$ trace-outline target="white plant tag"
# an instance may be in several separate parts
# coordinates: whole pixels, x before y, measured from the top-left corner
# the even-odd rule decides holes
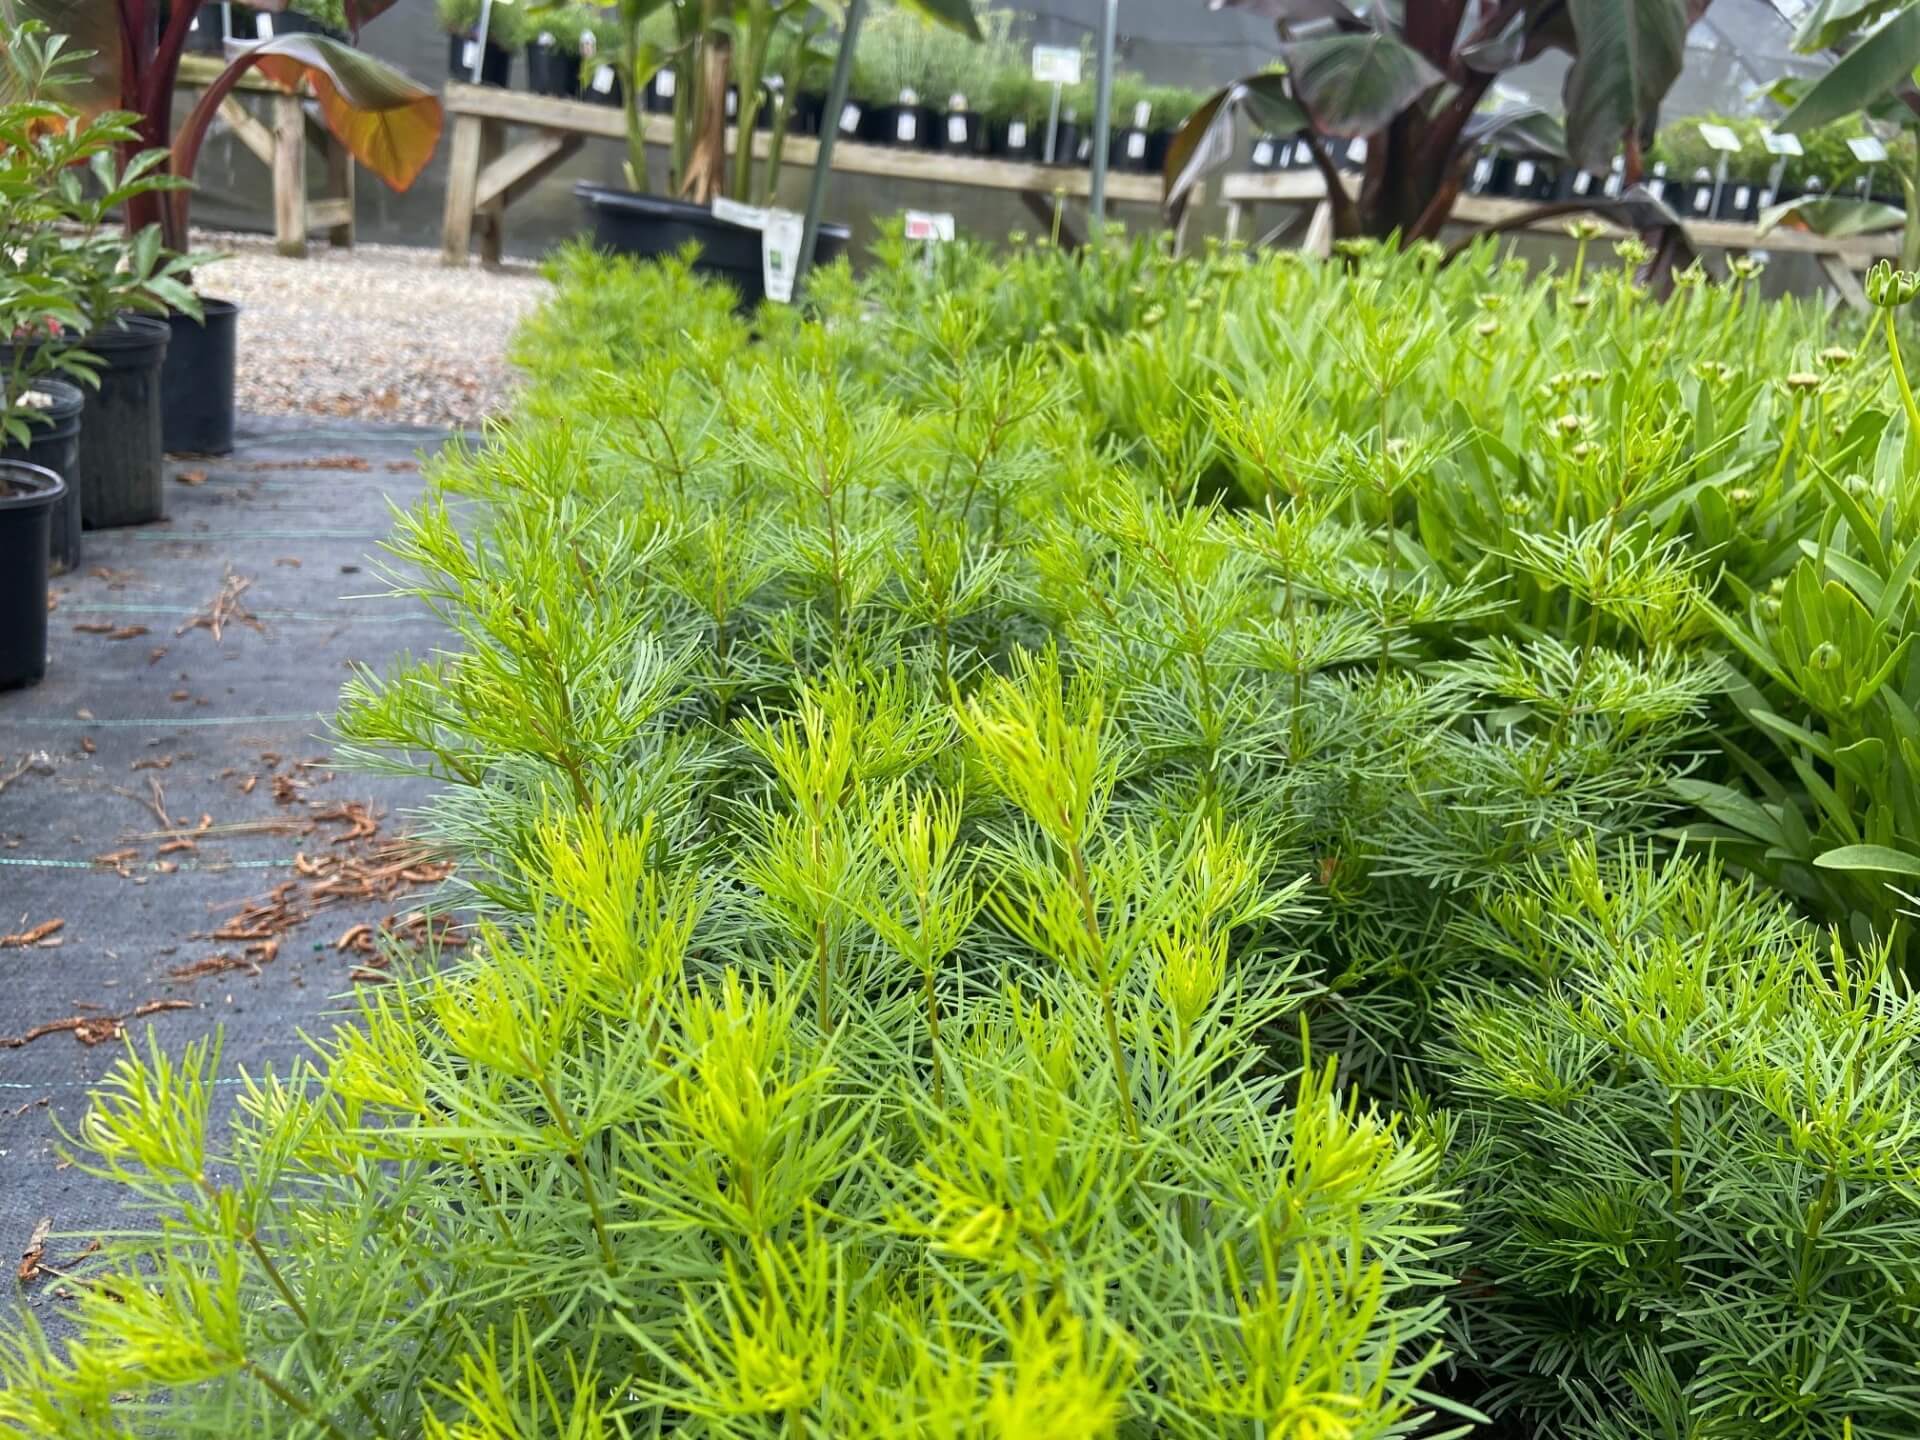
[[[1736,208],[1744,210],[1748,207],[1751,195],[1751,187],[1747,185],[1739,185],[1734,192],[1734,204]]]
[[[842,134],[855,134],[858,130],[862,113],[858,104],[850,102],[844,106],[840,117],[839,128]]]
[[[595,93],[604,95],[611,93],[616,77],[614,68],[610,65],[600,65],[595,69],[591,82],[591,88]]]
[[[656,92],[661,98],[670,99],[674,97],[677,91],[677,73],[670,69],[665,69],[657,73],[656,80]]]
[[[1136,129],[1128,133],[1126,145],[1126,154],[1129,159],[1138,160],[1144,158],[1146,153],[1147,137],[1143,130]]]
[[[1714,150],[1730,153],[1737,153],[1744,147],[1736,133],[1726,126],[1712,123],[1700,123],[1697,128],[1700,135],[1705,143]]]
[[[1134,127],[1145,131],[1151,124],[1151,103],[1143,100],[1136,103],[1133,115]]]
[[[1032,59],[1034,79],[1040,83],[1076,87],[1082,80],[1082,56],[1078,47],[1058,47],[1041,45],[1034,48]]]
[[[1364,137],[1354,139],[1351,143],[1348,150],[1348,160],[1354,164],[1364,164],[1369,154],[1369,142]]]
[[[1489,182],[1492,174],[1493,162],[1490,158],[1482,157],[1477,159],[1473,168],[1472,183],[1477,187],[1485,187]]]
[[[1256,166],[1265,167],[1273,163],[1274,153],[1274,147],[1272,141],[1263,138],[1257,141],[1253,149],[1252,156],[1253,162]]]
[[[907,210],[904,214],[904,237],[909,240],[937,243],[950,241],[954,238],[956,222],[953,213]]]
[[[546,49],[552,49],[556,43],[556,38],[551,31],[541,31],[537,36],[536,42],[539,48]]]
[[[1576,194],[1585,195],[1589,193],[1592,187],[1593,176],[1590,171],[1582,170],[1576,176],[1573,187]]]
[[[896,139],[902,143],[913,143],[917,138],[917,129],[918,115],[914,110],[902,108],[898,114],[896,124]]]
[[[471,73],[475,67],[479,57],[479,47],[477,41],[470,39],[463,43],[461,51],[461,68],[465,71]],[[261,15],[260,19],[263,23],[267,23],[267,17]]]
[[[1880,164],[1888,159],[1888,153],[1883,143],[1877,138],[1870,136],[1850,138],[1846,143],[1856,159],[1866,164]]]
[[[764,213],[763,244],[763,283],[767,298],[782,304],[791,303],[795,282],[797,262],[804,231],[804,217],[796,212],[776,209]]]
[[[1804,156],[1804,148],[1797,135],[1782,133],[1769,129],[1762,132],[1763,143],[1768,152],[1777,156]]]
[[[1520,186],[1528,186],[1534,183],[1537,171],[1535,163],[1530,160],[1523,160],[1517,163],[1515,174],[1515,183]]]
[[[1025,122],[1016,120],[1008,123],[1007,142],[1010,148],[1018,149],[1024,148],[1027,142],[1027,126]]]
[[[256,15],[255,20],[256,38],[263,41],[272,39],[274,35],[273,21],[270,15],[263,13]]]
[[[964,145],[967,140],[967,122],[965,116],[958,114],[952,114],[948,116],[947,129],[949,143],[953,145]]]

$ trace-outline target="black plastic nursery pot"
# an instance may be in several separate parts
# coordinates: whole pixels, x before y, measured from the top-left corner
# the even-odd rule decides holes
[[[938,143],[937,114],[931,107],[917,104],[895,104],[870,108],[865,111],[861,124],[862,138],[870,143],[907,148],[932,148]]]
[[[309,16],[293,10],[287,10],[270,17],[274,34],[301,33],[317,34],[346,43],[349,38],[346,33],[333,27],[325,25]]]
[[[1756,219],[1762,204],[1763,183],[1749,179],[1730,177],[1722,188],[1720,197],[1714,211],[1714,218],[1725,221],[1748,222]]]
[[[171,332],[168,322],[144,316],[122,316],[116,326],[85,337],[79,344],[100,359],[99,388],[86,392],[79,449],[80,508],[84,526],[93,530],[158,521],[165,517],[162,372]]]
[[[825,107],[825,97],[804,93],[795,97],[789,121],[789,133],[793,135],[804,135],[811,136],[819,134]]]
[[[1052,163],[1063,166],[1071,166],[1081,163],[1081,153],[1085,136],[1078,122],[1063,120],[1057,126]],[[1045,132],[1043,128],[1041,137],[1044,154]]]
[[[609,63],[603,63],[582,71],[579,96],[591,103],[617,107],[624,105],[624,87],[614,66]]]
[[[561,98],[573,98],[580,93],[580,57],[578,53],[562,50],[555,44],[535,40],[527,44],[525,51],[528,90],[533,94]]]
[[[186,48],[190,53],[219,54],[223,52],[224,40],[221,5],[216,2],[198,5],[187,37]],[[233,20],[236,36],[252,37],[252,23],[250,15],[243,18],[238,12],[243,8],[235,5]],[[167,11],[162,10],[160,23],[163,30],[168,20]]]
[[[1508,174],[1509,193],[1518,198],[1545,201],[1553,199],[1558,192],[1560,181],[1560,167],[1555,163],[1538,156],[1521,155],[1512,157]]]
[[[1044,124],[1035,125],[1024,119],[992,121],[987,127],[987,150],[990,155],[1010,160],[1033,161],[1040,159],[1044,145]]]
[[[863,138],[866,126],[866,107],[859,101],[849,100],[843,105],[839,119],[839,138],[845,140],[858,140]],[[821,125],[823,132],[826,123],[825,112],[823,100]]]
[[[48,630],[47,617],[50,530],[54,508],[66,491],[65,481],[52,470],[18,461],[0,462],[0,690],[38,682],[45,675]]]
[[[661,69],[648,83],[642,95],[642,107],[650,113],[670,113],[673,107],[676,79],[674,72],[669,69]]]
[[[448,35],[449,74],[452,79],[470,83],[474,82],[474,67],[477,60],[480,66],[479,84],[507,87],[511,80],[512,52],[489,39],[485,44],[483,55],[477,36],[472,32]]]
[[[937,119],[937,147],[948,153],[963,154],[980,154],[985,152],[987,141],[987,128],[983,117],[972,111],[949,110]]]
[[[1288,168],[1292,157],[1293,141],[1273,135],[1255,136],[1249,155],[1249,167],[1256,171],[1265,172]]]
[[[1465,188],[1469,194],[1497,197],[1511,194],[1513,161],[1508,157],[1489,152],[1484,152],[1475,156],[1468,170]]]
[[[1153,137],[1149,131],[1134,126],[1112,133],[1109,145],[1109,168],[1125,172],[1143,173],[1154,169]]]
[[[31,423],[29,444],[0,446],[0,462],[22,462],[60,475],[66,488],[52,506],[49,527],[49,573],[57,575],[76,570],[81,558],[81,517],[77,491],[79,440],[84,402],[83,391],[70,383],[41,377],[30,384],[29,397],[44,397],[44,403],[33,402],[45,420]]]
[[[614,254],[651,258],[672,255],[692,240],[701,248],[693,268],[698,272],[725,281],[737,291],[742,309],[756,305],[765,296],[761,232],[715,217],[709,208],[678,200],[581,182],[573,190],[592,220],[595,245]],[[843,254],[852,236],[847,226],[823,222],[820,228],[816,258],[823,263]]]
[[[166,452],[225,455],[234,448],[238,305],[230,301],[202,297],[204,322],[177,312],[168,317],[170,336],[162,369],[162,442]]]

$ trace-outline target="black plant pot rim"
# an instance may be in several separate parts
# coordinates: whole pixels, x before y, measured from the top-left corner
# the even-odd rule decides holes
[[[600,185],[589,181],[580,181],[572,188],[576,198],[595,207],[651,219],[689,221],[738,230],[750,228],[716,216],[710,207],[687,201]],[[852,238],[849,226],[823,221],[820,232],[844,239]]]
[[[172,333],[166,320],[144,314],[124,314],[119,316],[108,326],[89,333],[79,339],[78,343],[88,350],[103,350],[147,348]]]
[[[197,294],[196,298],[204,314],[209,318],[237,314],[242,308],[239,302]],[[191,319],[185,312],[172,311],[169,319],[183,321]]]
[[[0,513],[32,510],[52,505],[63,497],[67,489],[64,479],[54,471],[24,461],[0,460],[0,491]],[[6,493],[24,487],[26,493]]]

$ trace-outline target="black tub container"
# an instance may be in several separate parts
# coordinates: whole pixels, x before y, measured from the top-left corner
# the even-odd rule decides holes
[[[708,208],[685,202],[582,182],[573,189],[592,221],[595,245],[612,253],[647,258],[672,255],[692,240],[701,246],[695,270],[727,282],[739,293],[741,308],[750,308],[765,297],[761,232],[716,218]],[[842,225],[822,223],[815,258],[822,263],[843,254],[850,240],[850,230]]]
[[[950,109],[936,119],[936,141],[938,149],[951,154],[983,154],[987,146],[987,128],[983,117],[972,111]]]
[[[16,461],[0,462],[0,690],[36,683],[44,676],[46,665],[50,528],[53,510],[67,488],[61,477],[48,469]]]
[[[178,312],[169,317],[170,336],[162,372],[163,447],[166,452],[225,455],[234,448],[238,304],[223,299],[203,298],[204,323]]]
[[[162,371],[171,328],[165,321],[143,316],[123,316],[117,326],[87,336],[80,344],[101,360],[99,387],[86,393],[79,452],[81,516],[85,528],[98,529],[145,523],[165,518]]]
[[[579,97],[592,103],[618,107],[624,105],[624,88],[616,70],[609,62],[583,63],[580,79]]]
[[[1022,119],[992,121],[988,126],[988,153],[996,157],[1029,162],[1038,160],[1043,152],[1045,126]]]
[[[77,490],[79,438],[85,396],[77,386],[47,377],[33,380],[27,388],[47,396],[50,403],[40,409],[47,423],[29,423],[30,442],[25,446],[8,444],[0,448],[0,462],[23,462],[59,474],[66,487],[51,509],[49,548],[50,573],[57,575],[76,570],[81,558],[81,518]]]
[[[895,104],[868,108],[864,113],[861,125],[861,138],[870,143],[901,148],[933,148],[938,144],[940,118],[930,106],[918,104]]]
[[[480,84],[505,88],[511,82],[512,52],[488,39],[481,60]],[[478,43],[474,33],[448,35],[449,74],[452,79],[470,83],[474,80],[471,53],[466,47]]]
[[[564,50],[553,44],[542,44],[537,40],[528,43],[525,49],[527,88],[533,94],[559,98],[572,98],[578,95],[580,88],[580,55]]]

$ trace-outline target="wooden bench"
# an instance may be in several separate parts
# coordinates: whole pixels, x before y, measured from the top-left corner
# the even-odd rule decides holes
[[[624,108],[449,81],[442,100],[453,125],[443,236],[443,259],[447,265],[464,266],[476,237],[484,263],[499,262],[506,208],[593,138],[627,141]],[[1092,178],[1087,170],[839,141],[834,146],[833,169],[839,172],[1019,193],[1042,222],[1051,225],[1062,196],[1085,198]],[[1109,172],[1107,198],[1159,207],[1162,185],[1157,175]],[[784,162],[802,170],[814,164],[819,144],[814,137],[789,135],[784,146]],[[647,144],[665,146],[671,142],[671,116],[651,113],[644,119]],[[754,155],[765,157],[772,138],[766,131],[754,132]],[[508,147],[507,127],[520,126],[533,134]],[[737,132],[728,130],[729,153],[737,146]]]
[[[1856,273],[1882,258],[1896,258],[1901,244],[1897,233],[1834,238],[1782,227],[1761,235],[1754,223],[1709,221],[1685,222],[1686,232],[1695,246],[1738,252],[1757,250],[1813,255],[1843,299],[1857,308],[1866,309],[1866,299]],[[1251,208],[1263,202],[1313,207],[1302,248],[1323,256],[1331,253],[1333,229],[1324,181],[1317,170],[1230,174],[1221,183],[1221,195],[1227,209],[1227,236],[1237,238]],[[1542,202],[1463,195],[1454,207],[1453,219],[1469,226],[1512,223]],[[1571,217],[1562,215],[1529,227],[1545,233],[1563,233]],[[1610,236],[1627,233],[1601,220]]]
[[[355,165],[350,152],[307,112],[307,97],[288,93],[255,71],[248,71],[221,104],[218,112],[243,146],[269,167],[272,176],[276,248],[282,256],[305,257],[310,233],[324,230],[331,246],[352,247],[355,234]],[[212,56],[183,55],[176,84],[178,90],[205,90],[224,70],[225,62]],[[326,172],[326,194],[314,200],[307,197],[308,141],[318,143]],[[267,99],[270,119],[262,121],[241,101],[242,94]]]

